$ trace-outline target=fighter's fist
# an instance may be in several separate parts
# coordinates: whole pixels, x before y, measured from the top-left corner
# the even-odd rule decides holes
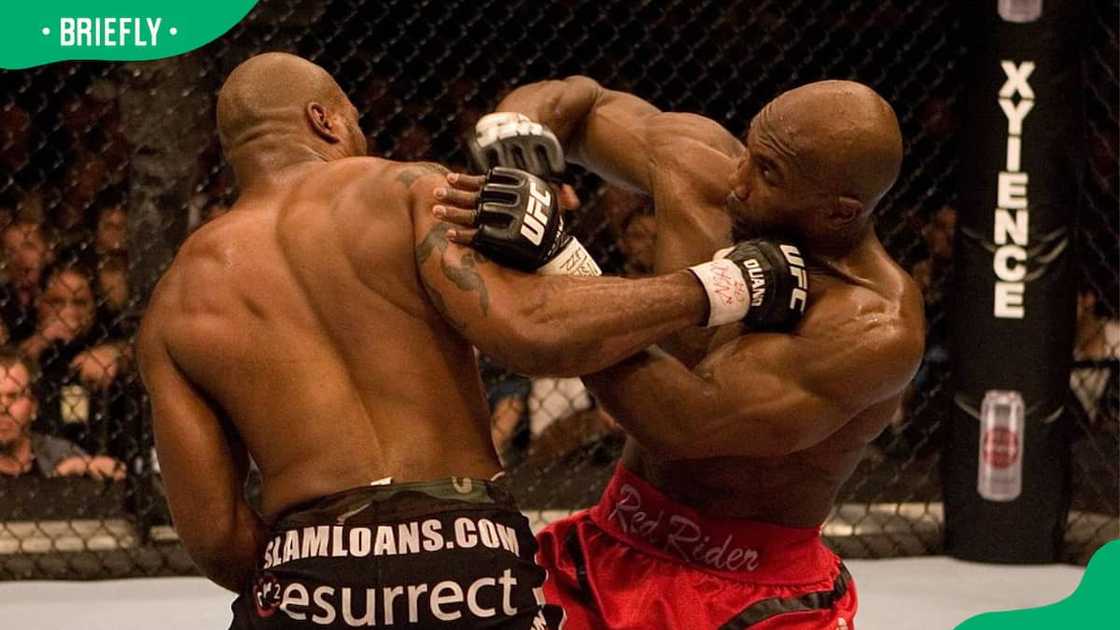
[[[808,278],[801,253],[795,245],[780,240],[752,239],[719,251],[711,261],[689,268],[707,291],[710,306],[707,326],[715,326],[741,320],[753,329],[760,330],[787,328],[797,322],[804,312],[808,294]]]
[[[563,150],[557,138],[549,128],[521,114],[510,112],[496,112],[482,117],[476,124],[474,135],[468,138],[467,142],[474,168],[481,173],[498,166],[520,169],[541,177],[557,177],[564,172],[565,162]]]
[[[564,233],[557,193],[542,179],[525,171],[497,166],[489,171],[478,190],[475,220],[478,229],[471,240],[470,245],[486,256],[505,266],[531,272],[542,266],[560,251],[570,238]]]
[[[446,178],[451,188],[440,188],[433,192],[440,203],[432,208],[437,218],[457,227],[446,232],[449,241],[472,247],[500,263],[525,271],[533,271],[546,275],[601,275],[601,271],[593,259],[577,240],[564,232],[562,219],[556,210],[569,210],[579,206],[579,200],[572,188],[565,184],[558,189],[552,188],[539,178],[519,170],[497,167],[486,174],[477,176],[452,173]]]

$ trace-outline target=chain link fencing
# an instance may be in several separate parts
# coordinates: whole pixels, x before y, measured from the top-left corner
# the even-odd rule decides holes
[[[1078,261],[1081,272],[1077,310],[1077,326],[1069,408],[1073,419],[1072,494],[1071,516],[1067,528],[1067,556],[1084,563],[1103,541],[1119,537],[1115,517],[1120,511],[1120,358],[1120,277],[1116,273],[1120,256],[1120,182],[1116,157],[1120,143],[1120,79],[1117,67],[1118,50],[1117,33],[1120,22],[1120,6],[1115,2],[1095,2],[1088,20],[1087,47],[1083,58],[1087,129],[1087,163],[1079,217]]]
[[[65,63],[0,75],[0,236],[4,252],[0,310],[4,341],[17,358],[6,362],[0,395],[38,403],[25,419],[36,438],[34,459],[0,444],[0,579],[101,577],[192,573],[192,569],[170,526],[131,344],[146,296],[188,231],[228,210],[237,189],[219,148],[214,122],[215,93],[228,72],[251,54],[281,49],[313,59],[333,74],[361,112],[371,152],[397,160],[428,159],[463,168],[462,135],[511,88],[524,82],[586,73],[609,87],[634,92],[663,109],[703,113],[741,136],[754,113],[776,93],[810,81],[843,77],[869,83],[895,106],[908,145],[901,178],[878,212],[879,233],[890,252],[924,287],[929,329],[925,359],[898,417],[876,442],[843,490],[824,532],[831,546],[849,558],[937,553],[942,539],[938,458],[950,405],[945,309],[948,299],[965,54],[961,7],[950,1],[699,1],[416,2],[408,0],[265,0],[227,35],[194,53],[147,64]],[[1086,53],[1090,162],[1082,209],[1080,260],[1084,281],[1070,407],[1075,409],[1074,491],[1067,556],[1081,562],[1116,532],[1118,477],[1117,357],[1120,353],[1117,272],[1117,4],[1094,2]],[[524,511],[540,523],[595,503],[621,451],[622,435],[576,380],[525,379],[481,358],[493,413],[493,433]],[[609,274],[649,275],[656,230],[649,199],[607,186],[576,168],[571,179],[584,203],[574,229]]]

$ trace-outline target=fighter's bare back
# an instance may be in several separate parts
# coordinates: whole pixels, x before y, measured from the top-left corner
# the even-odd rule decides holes
[[[436,172],[433,165],[396,163],[372,158],[352,158],[300,167],[280,187],[240,199],[229,214],[200,228],[188,239],[152,298],[146,326],[158,329],[175,365],[225,416],[221,421],[246,444],[262,473],[264,519],[300,502],[390,476],[398,480],[431,479],[453,475],[489,478],[500,469],[490,438],[487,412],[472,347],[447,324],[426,298],[416,267],[409,186],[416,178]]]

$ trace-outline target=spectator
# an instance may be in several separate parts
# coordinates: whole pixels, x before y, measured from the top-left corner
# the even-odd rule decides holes
[[[1096,290],[1084,288],[1079,292],[1077,304],[1077,326],[1074,350],[1074,358],[1078,363],[1071,372],[1070,381],[1071,388],[1081,405],[1089,422],[1095,424],[1104,418],[1115,419],[1115,400],[1116,390],[1120,385],[1116,362],[1120,357],[1120,319],[1108,316],[1101,307]],[[1104,426],[1115,423],[1100,423]]]
[[[912,274],[922,290],[927,306],[940,302],[945,282],[951,269],[954,236],[956,221],[956,210],[949,206],[942,206],[934,214],[930,222],[921,228],[929,257],[915,264],[912,270]]]
[[[32,190],[26,192],[19,196],[16,206],[15,220],[25,222],[42,224],[45,219],[45,203],[42,192],[38,190]]]
[[[15,104],[10,102],[0,108],[0,167],[6,172],[18,172],[28,164],[30,155],[31,118],[27,111]]]
[[[93,247],[96,258],[95,293],[96,297],[97,319],[102,336],[124,339],[130,337],[136,330],[136,323],[126,316],[125,309],[130,294],[127,277],[127,214],[122,197],[102,207],[98,213]]]
[[[39,294],[43,270],[53,261],[53,252],[49,247],[40,224],[17,220],[0,230],[0,245],[3,249],[4,280],[0,287],[0,315],[3,319],[6,336],[11,339],[23,339],[30,336],[35,329],[35,305]]]
[[[126,309],[130,295],[127,273],[128,269],[127,256],[123,253],[105,255],[99,259],[95,289],[97,310],[96,320],[107,338],[122,339],[131,338],[137,330],[138,324]]]
[[[56,239],[62,248],[71,248],[82,247],[92,241],[90,225],[91,210],[103,192],[110,188],[109,175],[109,168],[103,159],[93,154],[80,154],[66,171],[62,187],[62,201],[47,208],[47,223],[56,231]],[[111,199],[116,194],[109,191],[108,195]]]
[[[874,443],[885,455],[899,459],[923,456],[938,446],[934,433],[945,426],[944,410],[949,408],[949,401],[940,401],[935,397],[948,395],[949,388],[937,387],[939,380],[947,378],[950,358],[947,340],[948,319],[943,306],[952,268],[953,247],[957,213],[952,207],[945,205],[936,210],[928,223],[920,228],[928,256],[914,265],[910,273],[921,290],[928,314],[926,347],[922,362],[914,378],[905,393],[901,412]]]
[[[85,384],[103,389],[114,380],[122,363],[126,345],[123,341],[99,340],[95,338],[96,311],[91,274],[80,263],[68,262],[49,269],[43,273],[39,297],[36,302],[36,328],[34,333],[22,342],[21,349],[26,355],[42,363],[44,374],[50,373],[50,366],[69,359],[68,366],[77,370]]]
[[[91,274],[79,264],[71,262],[46,269],[36,307],[36,331],[20,344],[21,352],[42,365],[43,378],[40,384],[40,400],[44,403],[38,424],[44,432],[67,437],[89,452],[104,453],[111,450],[122,458],[129,452],[128,446],[117,448],[119,428],[108,425],[113,403],[121,400],[118,378],[128,361],[128,345],[123,341],[103,338],[103,333],[96,325],[96,311]]]
[[[124,479],[125,471],[121,463],[109,457],[90,457],[76,445],[64,439],[35,432],[31,428],[38,412],[38,403],[34,393],[34,367],[13,348],[4,347],[0,349],[0,476],[16,477],[35,472],[47,478],[86,475],[97,479],[110,478],[116,480]]]
[[[942,141],[952,137],[958,130],[959,124],[950,99],[944,96],[934,95],[928,98],[920,107],[918,111],[918,117],[923,130],[931,137],[937,140]]]
[[[656,237],[657,224],[652,212],[643,207],[639,207],[625,218],[622,224],[621,234],[618,240],[618,248],[624,259],[623,268],[623,275],[630,277],[640,277],[652,275],[654,270]]]
[[[578,452],[589,445],[600,442],[612,436],[622,435],[622,430],[612,417],[600,407],[596,406],[575,412],[550,424],[539,434],[534,436],[528,455],[529,460],[537,462],[554,462]]]
[[[487,387],[487,396],[491,414],[491,436],[496,450],[505,466],[514,465],[522,460],[528,445],[528,426],[527,399],[530,385],[527,378],[507,372],[484,355],[478,355],[480,374]]]
[[[99,258],[106,255],[125,253],[127,240],[127,213],[123,198],[119,196],[99,208],[97,215],[97,220],[94,238],[94,251]]]
[[[603,184],[592,197],[592,201],[582,210],[572,217],[571,225],[575,234],[585,245],[599,263],[604,272],[612,274],[624,273],[627,261],[619,246],[630,216],[638,212],[643,212],[652,216],[652,202],[648,197],[608,184]]]
[[[514,375],[509,375],[489,392],[491,415],[491,438],[504,466],[511,466],[522,460],[527,443],[527,404],[526,395],[528,388],[527,379]]]
[[[113,185],[122,183],[128,169],[128,147],[123,132],[119,110],[117,106],[118,92],[113,82],[97,79],[85,90],[64,101],[60,113],[60,128],[68,138],[71,152],[94,154],[105,158],[108,164],[115,166],[106,174]]]
[[[637,212],[644,212],[652,215],[653,208],[651,199],[645,195],[608,184],[604,184],[600,192],[599,202],[605,219],[608,223],[616,239],[624,232],[626,220],[633,214]]]

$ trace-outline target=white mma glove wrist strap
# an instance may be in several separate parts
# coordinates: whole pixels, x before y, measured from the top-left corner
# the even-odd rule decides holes
[[[538,123],[533,122],[530,118],[522,114],[513,112],[497,112],[481,117],[475,127],[477,143],[484,148],[501,139],[519,136],[550,136],[554,138],[553,134]]]
[[[537,269],[537,273],[541,275],[601,276],[602,272],[591,256],[577,239],[572,238],[569,242],[560,252],[544,265]]]
[[[742,320],[747,314],[750,304],[750,292],[741,270],[737,264],[725,259],[719,259],[693,266],[689,269],[705,289],[709,300],[709,315],[706,327],[717,326]]]

